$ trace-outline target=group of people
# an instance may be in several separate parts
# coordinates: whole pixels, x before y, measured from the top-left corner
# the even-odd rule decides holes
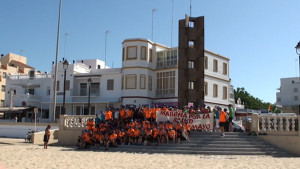
[[[152,107],[148,106],[130,107],[121,106],[120,108],[108,108],[105,113],[102,112],[98,115],[97,113],[95,119],[90,119],[87,123],[87,130],[82,130],[82,135],[78,137],[78,141],[77,145],[82,148],[88,147],[92,145],[96,147],[102,145],[107,149],[111,146],[113,147],[119,144],[136,144],[141,145],[143,144],[148,145],[153,144],[157,145],[163,143],[175,142],[180,143],[182,139],[189,140],[189,134],[191,130],[191,127],[187,120],[182,122],[183,121],[157,121],[156,116],[158,112],[169,111],[174,111],[191,114],[214,113],[214,131],[220,131],[222,136],[226,136],[224,135],[226,121],[229,121],[230,131],[233,131],[232,120],[234,112],[230,104],[228,113],[227,110],[220,107],[216,107],[211,111],[210,107],[200,108],[200,105],[196,110],[192,107],[184,107],[183,109],[179,109],[175,106],[167,108],[164,104],[161,109],[157,105]]]
[[[214,131],[216,131],[220,130],[221,132],[221,136],[225,136],[225,126],[228,121],[229,123],[229,131],[233,131],[233,126],[232,122],[234,115],[234,110],[232,106],[233,105],[229,105],[229,113],[225,107],[222,111],[222,109],[221,107],[217,107],[213,109],[214,114],[215,124]]]
[[[150,107],[146,106],[140,106],[138,109],[134,107],[130,108],[130,107],[125,108],[123,105],[120,109],[115,109],[109,108],[105,113],[101,113],[101,115],[96,114],[96,119],[90,119],[87,123],[87,130],[82,130],[82,135],[78,137],[78,146],[82,148],[88,147],[94,145],[96,148],[102,145],[107,149],[111,146],[111,147],[115,147],[119,144],[127,144],[148,145],[153,144],[157,145],[163,143],[175,142],[179,143],[183,140],[189,140],[189,135],[191,127],[187,120],[183,123],[179,121],[173,122],[168,121],[164,122],[156,122],[156,111],[170,111],[164,104],[161,109],[157,106]]]

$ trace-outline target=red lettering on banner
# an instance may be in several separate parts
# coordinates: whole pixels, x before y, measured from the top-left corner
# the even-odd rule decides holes
[[[173,112],[171,110],[169,113],[169,116],[173,116]]]
[[[208,112],[207,114],[203,114],[203,119],[210,118],[210,116]]]
[[[176,117],[178,116],[178,112],[174,112],[173,116],[174,114],[174,117]]]
[[[182,113],[180,113],[182,112],[178,113],[178,117],[182,117]]]
[[[185,112],[182,117],[185,118],[187,118],[187,114]]]
[[[192,125],[191,128],[197,130],[201,130],[208,129],[206,130],[210,129],[210,124],[200,124],[198,125]]]

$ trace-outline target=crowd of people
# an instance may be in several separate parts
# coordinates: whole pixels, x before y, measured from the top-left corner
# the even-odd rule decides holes
[[[140,106],[139,108],[133,107],[128,107],[122,106],[118,109],[109,108],[105,113],[97,114],[95,119],[90,119],[87,123],[87,130],[83,130],[82,135],[78,139],[78,146],[82,148],[88,147],[92,145],[96,147],[103,146],[107,149],[111,146],[111,147],[115,147],[119,144],[126,144],[149,145],[153,144],[157,145],[159,144],[172,142],[173,143],[180,143],[182,139],[189,140],[189,134],[191,129],[190,125],[187,120],[183,123],[179,121],[175,122],[165,121],[167,122],[156,122],[156,115],[157,111],[174,111],[175,107],[168,109],[164,104],[161,109],[157,106],[150,107],[146,106]]]
[[[191,127],[187,120],[182,122],[183,121],[157,121],[156,118],[157,112],[170,111],[174,111],[192,114],[211,113],[210,107],[193,109],[194,107],[179,109],[176,106],[167,108],[164,104],[161,109],[156,105],[151,107],[149,106],[129,107],[122,106],[119,108],[108,108],[105,113],[96,114],[96,119],[89,119],[86,125],[88,130],[82,130],[82,135],[78,137],[77,147],[84,148],[94,146],[98,148],[103,145],[107,149],[110,147],[116,147],[117,145],[124,144],[128,145],[132,144],[141,145],[149,145],[153,144],[156,145],[166,143],[179,143],[183,140],[189,140],[189,134],[191,130]],[[229,113],[227,113],[227,109],[222,110],[220,107],[215,107],[213,110],[215,122],[214,131],[221,130],[221,136],[225,136],[224,132],[224,128],[226,120],[232,121],[233,113],[232,106],[229,106]],[[230,122],[230,130],[232,130],[232,125]]]

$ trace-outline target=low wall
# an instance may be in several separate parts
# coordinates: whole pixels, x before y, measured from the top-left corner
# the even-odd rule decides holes
[[[261,138],[266,141],[274,145],[295,155],[300,156],[300,137],[298,136],[287,136],[269,135],[258,135],[259,138]]]
[[[35,125],[34,121],[33,123],[29,122],[20,122],[16,123],[14,122],[10,122],[0,121],[0,125],[18,125],[22,126],[20,125],[25,126],[33,126]],[[52,126],[58,126],[61,124],[59,123],[36,123],[37,126],[47,126],[49,124]]]
[[[58,135],[59,140],[58,141],[59,144],[65,146],[75,146],[77,144],[78,136],[81,136],[82,130],[83,129],[75,129],[73,130],[59,130]]]
[[[38,133],[34,133],[33,138],[33,144],[44,144],[44,142],[43,141],[45,132],[36,132]],[[50,138],[48,144],[55,143],[58,141],[58,135],[59,131],[57,130],[50,130]]]

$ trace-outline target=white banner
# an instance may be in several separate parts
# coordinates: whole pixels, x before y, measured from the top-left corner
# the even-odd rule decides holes
[[[197,114],[191,115],[193,114],[179,112],[165,111],[157,111],[156,114],[156,121],[158,122],[162,122],[171,121],[169,122],[177,123],[178,120],[182,123],[186,121],[187,120],[189,124],[190,122],[191,128],[191,130],[212,130],[213,128],[213,122],[214,118],[213,117],[213,113]]]

